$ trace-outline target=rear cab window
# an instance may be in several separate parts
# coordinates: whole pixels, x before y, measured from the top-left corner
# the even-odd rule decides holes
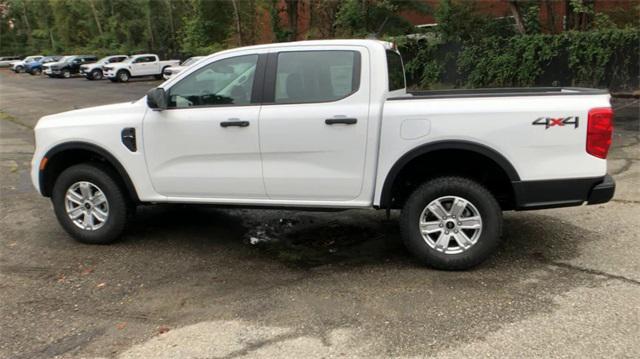
[[[405,89],[406,87],[404,70],[401,55],[397,52],[391,50],[387,50],[386,53],[387,62],[388,80],[388,89],[390,92]]]

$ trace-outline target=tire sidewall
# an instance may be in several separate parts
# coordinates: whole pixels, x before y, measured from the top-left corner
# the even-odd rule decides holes
[[[91,72],[91,79],[94,80],[101,80],[103,76],[102,73],[102,71],[98,69],[96,69]]]
[[[117,77],[118,81],[123,82],[128,82],[129,78],[129,74],[124,70],[120,70],[117,74]]]
[[[500,207],[491,193],[475,182],[467,179],[456,177],[450,177],[436,179],[428,182],[417,189],[406,202],[402,212],[401,223],[404,244],[420,261],[436,268],[453,270],[466,269],[476,265],[485,260],[496,248],[499,244],[502,230],[502,215]],[[443,196],[457,196],[463,198],[473,204],[479,212],[482,220],[482,232],[476,243],[470,248],[461,253],[455,254],[445,254],[430,247],[423,238],[419,228],[419,221],[424,208],[432,201]]]
[[[68,233],[80,242],[92,244],[105,244],[110,243],[117,239],[121,234],[127,219],[127,203],[122,190],[113,179],[111,172],[100,166],[85,164],[79,164],[71,167],[62,172],[55,182],[53,189],[51,198],[56,216],[59,222]],[[66,213],[65,202],[66,193],[69,187],[78,181],[87,181],[96,185],[103,192],[107,199],[109,207],[109,215],[107,220],[101,228],[93,231],[87,231],[76,226]]]
[[[62,72],[62,77],[66,78],[70,78],[71,77],[71,73],[70,70],[66,69],[65,68]]]

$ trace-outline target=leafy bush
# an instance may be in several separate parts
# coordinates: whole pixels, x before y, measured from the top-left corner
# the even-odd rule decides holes
[[[640,30],[636,28],[617,29],[611,28],[601,30],[582,32],[573,31],[555,35],[542,34],[516,35],[508,38],[491,36],[453,46],[435,41],[418,40],[411,43],[404,42],[403,49],[408,47],[410,56],[405,61],[409,81],[425,88],[441,86],[444,78],[448,79],[448,85],[459,87],[490,87],[552,85],[566,85],[618,88],[638,87],[638,59],[640,52]],[[448,72],[456,72],[454,77]]]

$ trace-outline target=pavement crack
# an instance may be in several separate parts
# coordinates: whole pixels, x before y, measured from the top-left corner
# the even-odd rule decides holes
[[[611,202],[625,203],[628,204],[639,204],[640,202],[640,201],[636,200],[617,199],[616,199],[612,199]]]
[[[276,336],[272,338],[251,343],[250,343],[244,348],[230,353],[221,358],[223,359],[229,359],[241,357],[247,355],[268,345],[296,338],[301,334],[294,332],[292,333],[287,333]]]
[[[637,280],[620,275],[613,274],[603,271],[584,267],[563,262],[549,261],[543,260],[545,263],[568,269],[577,271],[588,274],[602,276],[612,280],[619,280],[631,284],[636,285],[640,285],[640,280]]]

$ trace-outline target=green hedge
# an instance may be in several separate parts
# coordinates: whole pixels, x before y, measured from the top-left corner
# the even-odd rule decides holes
[[[424,40],[406,40],[402,45],[402,49],[406,50],[405,60],[409,83],[421,88],[448,87],[497,87],[520,86],[577,86],[606,87],[612,89],[638,88],[640,41],[640,31],[636,27],[625,29],[612,29],[584,32],[567,32],[556,35],[539,34],[529,35],[519,35],[506,38],[492,37],[484,38],[474,43],[460,44],[441,43]]]

